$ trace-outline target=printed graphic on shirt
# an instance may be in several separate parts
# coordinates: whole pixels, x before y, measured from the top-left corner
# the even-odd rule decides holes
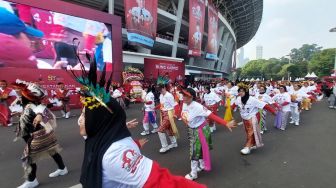
[[[142,155],[138,153],[134,150],[133,150],[130,149],[123,152],[122,159],[123,163],[122,164],[122,168],[131,173],[134,174],[134,173],[137,169],[140,162],[143,157]]]

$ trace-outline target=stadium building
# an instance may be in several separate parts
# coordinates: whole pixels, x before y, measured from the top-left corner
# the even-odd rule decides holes
[[[205,60],[208,32],[208,24],[207,13],[204,22],[204,30],[201,57],[192,57],[188,55],[189,17],[189,0],[158,0],[157,30],[157,34],[153,48],[149,49],[144,47],[130,44],[127,39],[127,32],[125,24],[124,0],[63,0],[68,2],[88,7],[110,13],[121,17],[123,26],[122,32],[123,36],[123,60],[125,66],[130,65],[144,70],[144,58],[150,58],[185,63],[185,75],[192,79],[203,78],[226,77],[235,66],[235,51],[249,42],[256,33],[261,23],[263,8],[263,0],[213,0],[213,4],[218,10],[218,47],[216,60]]]

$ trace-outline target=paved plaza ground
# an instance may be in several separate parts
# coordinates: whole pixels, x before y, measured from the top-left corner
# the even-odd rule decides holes
[[[212,158],[212,172],[201,172],[197,181],[205,184],[211,188],[329,188],[335,187],[336,169],[336,110],[328,109],[326,101],[315,103],[312,110],[303,113],[301,125],[296,127],[291,124],[286,131],[280,131],[271,127],[274,118],[269,115],[267,123],[270,131],[263,135],[265,147],[255,151],[251,155],[243,156],[239,152],[244,144],[245,136],[242,125],[237,128],[231,133],[225,127],[219,127],[214,135],[214,148],[211,152]],[[44,160],[38,163],[37,175],[41,188],[57,188],[70,187],[79,183],[80,169],[83,156],[84,141],[79,134],[77,122],[77,117],[68,120],[62,119],[58,120],[57,136],[63,149],[61,154],[69,171],[68,175],[49,179],[48,174],[56,169],[56,165],[52,159]],[[22,139],[14,143],[14,127],[6,128],[0,126],[0,188],[7,188],[18,187],[23,181],[23,172],[20,160],[24,145]],[[179,147],[164,154],[159,154],[160,144],[158,136],[154,134],[147,136],[149,141],[142,150],[144,155],[159,162],[164,167],[169,168],[172,173],[183,176],[190,171],[190,167],[187,134],[187,128],[178,120],[178,125],[181,135],[178,141]],[[127,110],[128,119],[138,118],[138,120],[142,120],[141,105],[137,104]],[[142,125],[131,130],[132,134],[135,139],[141,138]],[[222,108],[219,114],[223,115]],[[79,113],[79,110],[72,113]]]

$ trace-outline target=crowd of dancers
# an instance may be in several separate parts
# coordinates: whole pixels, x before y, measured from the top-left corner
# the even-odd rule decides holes
[[[108,187],[132,185],[138,185],[138,187],[153,187],[158,183],[166,186],[172,181],[177,184],[171,187],[205,187],[189,180],[198,179],[198,171],[211,171],[211,162],[210,151],[213,147],[213,135],[216,130],[216,124],[226,126],[230,131],[237,127],[237,122],[243,125],[246,133],[246,143],[240,151],[242,155],[248,155],[253,150],[263,146],[262,135],[270,129],[266,122],[269,112],[275,116],[274,127],[284,132],[288,124],[300,126],[300,113],[311,109],[313,103],[322,99],[323,95],[321,86],[313,81],[295,82],[284,81],[274,82],[235,83],[228,80],[222,80],[217,82],[196,82],[185,87],[178,84],[144,84],[142,99],[143,105],[142,111],[143,115],[143,130],[140,134],[144,136],[151,134],[157,134],[162,147],[157,152],[164,153],[178,147],[179,130],[175,122],[181,120],[188,128],[188,138],[190,142],[190,172],[183,177],[175,176],[155,162],[143,156],[139,149],[149,140],[145,139],[133,141],[128,130],[138,123],[137,121],[126,122],[126,117],[124,101],[127,96],[121,86],[107,86],[106,92],[92,89],[92,84],[86,88],[91,92],[77,91],[82,97],[83,110],[78,121],[80,128],[80,134],[86,139],[84,159],[80,181],[85,188],[94,185],[100,187]],[[16,132],[18,138],[22,138],[27,143],[22,157],[26,180],[19,188],[35,187],[39,184],[36,177],[37,160],[45,156],[51,156],[58,166],[57,170],[48,176],[53,177],[66,175],[68,171],[59,152],[60,148],[53,131],[56,126],[56,118],[48,107],[60,107],[64,118],[69,118],[69,98],[70,92],[65,88],[63,83],[58,83],[58,89],[51,92],[51,97],[36,83],[17,80],[10,88],[5,80],[1,80],[1,125],[6,126],[11,126],[11,115],[20,117]],[[123,176],[111,176],[117,167]],[[239,109],[240,118],[235,119],[233,115]],[[218,115],[219,108],[224,108],[224,115]],[[101,165],[94,164],[95,160],[101,161]],[[336,86],[335,82],[331,88],[332,92]],[[161,180],[157,183],[153,177]],[[83,86],[88,83],[82,81]]]

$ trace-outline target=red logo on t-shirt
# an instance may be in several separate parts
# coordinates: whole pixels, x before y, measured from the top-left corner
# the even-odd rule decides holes
[[[143,157],[142,155],[138,153],[133,150],[127,150],[123,152],[122,162],[123,160],[122,168],[126,169],[129,172],[134,173],[136,170],[138,166],[138,165]]]

